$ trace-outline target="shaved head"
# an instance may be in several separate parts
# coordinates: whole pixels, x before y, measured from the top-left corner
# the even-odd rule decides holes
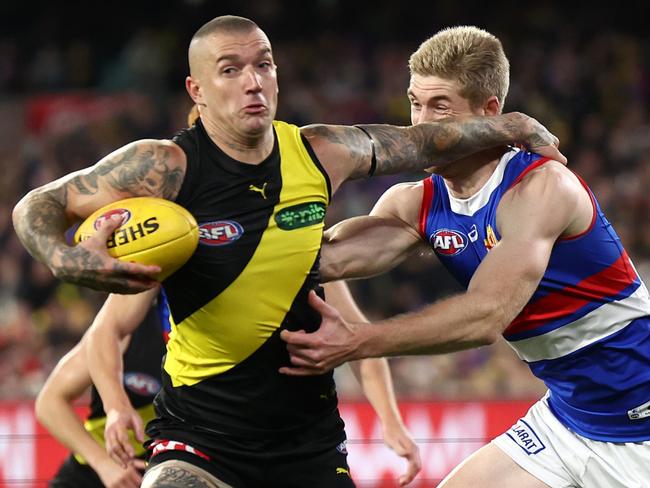
[[[188,58],[190,70],[190,74],[194,76],[202,65],[201,61],[203,52],[201,41],[209,37],[223,33],[228,34],[247,33],[256,30],[261,30],[256,23],[247,18],[233,15],[223,15],[215,18],[205,24],[196,31],[190,42],[188,53]]]

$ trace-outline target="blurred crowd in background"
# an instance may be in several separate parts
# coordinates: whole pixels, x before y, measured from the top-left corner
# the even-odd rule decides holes
[[[407,59],[423,40],[442,27],[474,23],[500,37],[511,62],[511,87],[504,111],[522,111],[537,118],[561,139],[561,149],[569,158],[570,167],[589,183],[644,279],[650,280],[650,40],[643,24],[649,15],[642,2],[619,2],[616,8],[574,5],[556,6],[551,2],[520,6],[515,2],[403,2],[379,7],[377,3],[319,0],[312,2],[239,2],[190,0],[90,6],[87,2],[73,15],[74,1],[65,7],[3,4],[0,8],[0,185],[0,399],[33,399],[57,360],[77,342],[90,323],[106,294],[59,282],[23,250],[11,226],[11,208],[26,191],[76,169],[86,167],[123,144],[139,138],[168,138],[184,126],[191,103],[184,89],[187,44],[194,30],[215,16],[230,13],[252,17],[270,36],[279,70],[280,98],[278,118],[301,125],[314,122],[409,124]],[[486,399],[535,398],[545,390],[503,341],[493,346],[444,356],[390,359],[398,397],[413,399]],[[387,275],[351,283],[352,291],[367,316],[377,319],[416,309],[460,290],[431,252],[421,252]],[[383,191],[396,182],[424,178],[422,173],[347,183],[340,189],[327,215],[328,226],[346,217],[367,213]],[[360,389],[346,367],[336,373],[342,399],[360,399]]]

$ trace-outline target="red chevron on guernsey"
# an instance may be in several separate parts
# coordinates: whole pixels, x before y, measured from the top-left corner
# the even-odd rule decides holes
[[[617,295],[637,280],[638,276],[630,262],[627,254],[624,250],[619,259],[610,266],[578,283],[574,286],[568,286],[563,289],[545,296],[527,305],[505,331],[503,335],[513,334],[533,330],[547,323],[575,313],[576,311],[592,302],[603,302],[604,298]]]

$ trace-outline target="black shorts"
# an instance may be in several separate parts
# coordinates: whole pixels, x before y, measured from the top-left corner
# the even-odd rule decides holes
[[[256,455],[252,457],[225,453],[215,458],[206,459],[186,451],[176,450],[165,451],[150,458],[149,468],[169,460],[181,460],[192,464],[206,471],[234,488],[354,488],[347,460],[347,453],[342,446],[333,446],[332,448],[320,453],[291,457],[282,456],[278,457],[270,453],[265,456]]]
[[[60,467],[54,478],[48,484],[48,488],[105,488],[96,472],[88,465],[80,464],[73,456],[69,456]]]

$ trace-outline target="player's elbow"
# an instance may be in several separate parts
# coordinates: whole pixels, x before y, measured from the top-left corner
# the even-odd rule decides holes
[[[24,222],[26,202],[28,198],[29,194],[22,198],[19,202],[17,202],[12,211],[12,219],[13,225],[18,233],[21,227],[20,224]]]
[[[478,324],[475,328],[476,336],[475,340],[482,346],[492,345],[498,340],[504,330],[510,322],[504,309],[496,300],[490,300],[485,302],[479,314],[480,318]]]
[[[335,281],[344,278],[346,273],[346,263],[341,259],[336,250],[336,246],[333,240],[324,239],[321,251],[320,268],[320,277],[322,282],[326,282]]]
[[[35,415],[38,421],[42,424],[46,424],[49,418],[48,414],[49,414],[48,404],[50,404],[49,398],[50,394],[46,385],[39,393],[37,397],[36,396],[34,411],[35,409]]]

